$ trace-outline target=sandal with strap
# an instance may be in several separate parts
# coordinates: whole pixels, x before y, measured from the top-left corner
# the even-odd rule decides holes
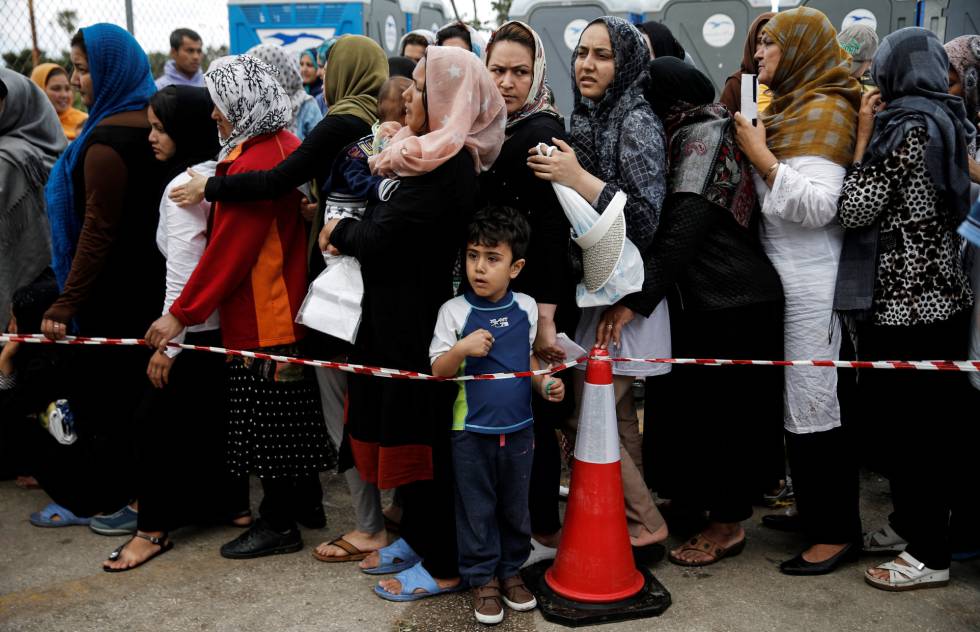
[[[341,536],[339,536],[325,544],[332,545],[345,551],[345,555],[332,556],[319,554],[315,548],[312,553],[313,557],[322,562],[330,563],[359,561],[365,559],[372,551],[363,551],[356,547]]]
[[[360,569],[363,573],[371,575],[378,575],[396,573],[406,570],[417,564],[421,559],[403,538],[399,538],[386,547],[379,549],[380,563],[377,567]]]
[[[138,532],[126,542],[115,549],[108,557],[108,561],[115,561],[119,559],[123,550],[127,546],[137,537],[143,539],[160,548],[145,559],[133,566],[122,568],[110,568],[103,565],[103,570],[107,572],[114,573],[129,571],[145,564],[151,560],[167,552],[173,548],[173,542],[168,539],[166,533],[162,536],[152,536]]]
[[[881,579],[871,574],[871,568],[865,574],[865,580],[869,585],[885,591],[900,592],[925,588],[936,588],[948,585],[949,581],[949,569],[935,570],[927,567],[905,551],[897,557],[908,564],[901,564],[896,561],[889,562],[878,565],[874,569],[888,571],[888,580]]]
[[[687,551],[696,551],[707,555],[711,559],[702,561],[688,561],[671,552],[668,556],[670,562],[680,566],[691,567],[700,567],[714,564],[727,557],[734,557],[741,553],[745,546],[746,540],[745,536],[738,542],[727,547],[722,547],[702,534],[698,534],[678,549],[678,553],[683,553]]]
[[[864,534],[862,544],[862,551],[865,553],[899,553],[904,551],[907,546],[907,542],[889,525],[886,525],[875,531]]]
[[[390,601],[403,602],[414,601],[439,595],[457,592],[463,589],[463,582],[461,581],[455,586],[448,588],[440,588],[434,578],[423,567],[421,561],[394,576],[401,583],[402,592],[398,594],[390,593],[379,585],[374,586],[374,592],[380,597]],[[415,592],[421,588],[425,592]]]

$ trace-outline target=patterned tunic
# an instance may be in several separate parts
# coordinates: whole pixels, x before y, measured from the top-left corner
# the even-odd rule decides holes
[[[948,319],[960,311],[972,307],[973,294],[961,263],[961,239],[952,228],[954,224],[927,170],[924,151],[927,135],[925,127],[917,127],[909,133],[893,155],[872,165],[858,166],[846,177],[839,203],[839,220],[846,229],[869,226],[880,220],[879,254],[873,305],[875,325],[906,326],[931,323]]]

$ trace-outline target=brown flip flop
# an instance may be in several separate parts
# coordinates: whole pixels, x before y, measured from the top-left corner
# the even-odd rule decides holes
[[[347,555],[335,556],[325,556],[317,553],[316,547],[313,549],[312,554],[317,560],[328,563],[347,562],[351,562],[360,561],[366,558],[372,551],[362,551],[347,541],[341,535],[326,544],[335,546],[345,551]]]
[[[669,561],[674,564],[687,567],[700,567],[714,564],[727,557],[734,557],[743,551],[746,541],[745,537],[738,542],[726,548],[700,534],[698,534],[683,545],[678,552],[695,551],[706,554],[711,559],[703,561],[689,561],[677,556],[672,552],[668,555]]]

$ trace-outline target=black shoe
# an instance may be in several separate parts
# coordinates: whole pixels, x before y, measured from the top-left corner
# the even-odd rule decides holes
[[[802,520],[798,514],[771,514],[762,517],[762,526],[775,530],[787,532],[798,532],[803,531],[803,524]]]
[[[232,559],[248,559],[277,554],[293,553],[302,549],[303,545],[299,531],[294,527],[283,533],[274,530],[260,517],[249,529],[233,540],[223,545],[220,550],[221,557]]]
[[[821,575],[831,573],[844,563],[857,560],[860,552],[860,544],[849,543],[837,554],[824,561],[815,563],[808,562],[802,557],[802,553],[791,559],[780,564],[780,572],[789,575],[806,576]]]
[[[322,504],[319,504],[309,510],[298,513],[295,517],[296,522],[305,527],[311,529],[323,529],[327,522],[324,508]]]

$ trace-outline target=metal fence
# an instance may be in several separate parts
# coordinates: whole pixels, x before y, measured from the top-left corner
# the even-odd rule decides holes
[[[172,30],[183,27],[197,31],[202,37],[205,49],[205,68],[208,60],[227,53],[229,41],[227,8],[224,0],[0,0],[0,64],[28,75],[36,63],[52,61],[68,67],[69,41],[78,28],[100,22],[114,23],[131,31],[149,56],[154,77],[160,74],[169,52],[169,35]]]

